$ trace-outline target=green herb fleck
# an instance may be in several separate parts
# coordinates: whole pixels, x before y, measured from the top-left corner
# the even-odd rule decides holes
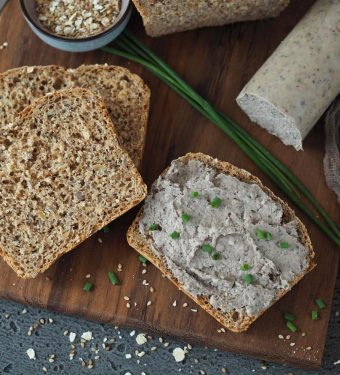
[[[316,305],[318,306],[320,310],[322,310],[326,308],[326,306],[322,299],[316,299],[315,302]]]
[[[297,326],[292,322],[291,321],[287,321],[286,325],[291,332],[296,332],[297,330]]]
[[[195,191],[196,192],[192,192],[191,195],[192,198],[197,198],[199,195],[199,193]]]
[[[141,263],[145,264],[149,261],[142,255],[140,255],[138,258]]]
[[[319,311],[313,310],[311,312],[311,316],[312,320],[318,320],[319,315],[318,312]]]
[[[217,252],[216,252],[212,255],[212,259],[215,260],[220,260],[221,258],[221,254]]]
[[[109,273],[108,271],[108,276],[110,280],[113,285],[118,285],[119,283],[119,281],[117,277],[114,273],[115,272],[110,271]]]
[[[258,230],[257,228],[256,233],[257,238],[261,240],[266,238],[265,232],[266,234],[266,232],[259,229]]]
[[[272,234],[269,232],[265,232],[265,237],[267,241],[273,240],[272,239]]]
[[[104,226],[102,229],[104,233],[108,233],[109,231],[109,230],[108,226]]]
[[[272,239],[272,234],[269,232],[258,229],[256,231],[256,235],[258,239],[262,240],[266,240],[268,241]]]
[[[251,284],[253,281],[253,276],[250,274],[245,274],[243,278],[246,284]]]
[[[222,200],[218,197],[215,197],[211,202],[211,206],[214,208],[219,208],[221,204]]]
[[[172,239],[179,239],[180,237],[180,233],[176,231],[175,231],[171,233],[170,236]]]
[[[93,288],[93,284],[89,282],[86,282],[83,287],[83,291],[88,292],[90,292]]]
[[[154,223],[149,226],[149,230],[152,231],[159,230],[159,225]]]
[[[187,213],[183,213],[181,217],[184,224],[185,223],[186,223],[190,221],[191,220],[191,216],[188,214]]]
[[[210,254],[214,251],[214,249],[211,245],[207,244],[203,244],[202,247],[202,251],[206,252]]]
[[[279,245],[279,247],[283,249],[285,249],[289,248],[289,244],[286,242],[281,242],[280,240]]]
[[[291,313],[285,313],[284,315],[284,319],[287,321],[293,322],[295,320],[295,316]]]
[[[246,271],[250,269],[250,265],[247,263],[243,263],[240,267],[240,268],[242,271]]]

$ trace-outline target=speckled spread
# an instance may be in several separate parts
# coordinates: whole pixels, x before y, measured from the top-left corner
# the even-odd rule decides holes
[[[140,223],[140,232],[152,237],[153,250],[157,256],[163,256],[167,265],[184,289],[193,295],[208,297],[212,306],[225,313],[235,310],[253,317],[271,305],[279,292],[289,289],[289,283],[297,276],[304,272],[308,266],[308,250],[299,242],[295,221],[282,224],[283,208],[264,192],[258,185],[242,182],[235,177],[218,172],[200,161],[192,160],[185,164],[179,160],[175,160],[165,175],[161,176],[154,184],[145,202],[144,213]],[[257,230],[271,234],[270,240],[258,238]],[[211,206],[217,197],[222,201],[218,207]],[[251,275],[253,282],[247,283],[245,279],[245,275]],[[244,264],[249,265],[249,270],[241,270]],[[150,225],[157,225],[157,230],[150,230]],[[205,252],[204,245],[212,246]],[[197,197],[192,197],[192,192],[198,193]],[[178,233],[177,238],[173,238],[172,233]],[[283,242],[288,248],[281,248]],[[216,260],[213,254],[218,254]]]

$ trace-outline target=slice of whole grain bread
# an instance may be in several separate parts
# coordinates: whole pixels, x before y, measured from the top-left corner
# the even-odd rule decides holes
[[[203,27],[224,25],[230,23],[268,18],[278,16],[280,12],[286,8],[289,3],[289,0],[221,0],[208,1],[204,0],[133,0],[134,4],[141,15],[148,35],[153,36],[158,36]]]
[[[102,97],[116,128],[121,145],[127,150],[136,166],[140,166],[144,147],[146,132],[149,107],[150,91],[141,78],[123,67],[104,65],[84,65],[74,69],[66,69],[60,66],[52,65],[48,66],[23,67],[12,69],[0,74],[0,129],[5,128],[7,124],[12,122],[18,113],[37,98],[60,89],[80,87],[90,90]],[[2,136],[0,131],[0,141]]]
[[[102,99],[88,90],[78,88],[62,90],[42,97],[19,113],[12,123],[7,125],[6,134],[1,141],[0,186],[1,203],[0,208],[0,252],[4,259],[21,278],[32,278],[44,271],[63,254],[71,250],[94,233],[143,200],[146,194],[146,186],[129,156],[120,146],[109,115]]]
[[[185,289],[167,266],[164,258],[155,254],[152,238],[141,233],[139,227],[139,223],[143,216],[143,209],[142,207],[136,218],[130,227],[127,233],[127,239],[129,244],[141,254],[149,260],[181,290],[197,303],[200,307],[214,317],[220,323],[228,329],[234,332],[241,332],[247,330],[252,323],[268,309],[266,307],[255,316],[249,316],[240,314],[236,310],[224,313],[216,309],[210,304],[208,296],[194,296]],[[295,220],[297,224],[297,230],[300,242],[304,245],[307,250],[308,258],[308,267],[303,274],[300,274],[289,282],[289,288],[278,292],[272,305],[291,289],[303,276],[314,268],[315,264],[313,260],[314,254],[311,242],[306,229],[302,222],[296,216],[292,209],[269,189],[263,185],[259,179],[248,172],[237,167],[227,162],[220,161],[202,153],[190,153],[178,159],[185,164],[192,160],[197,160],[212,168],[218,172],[235,177],[244,182],[258,185],[271,199],[280,204],[283,210],[283,224]],[[168,168],[161,174],[162,178],[166,175]]]

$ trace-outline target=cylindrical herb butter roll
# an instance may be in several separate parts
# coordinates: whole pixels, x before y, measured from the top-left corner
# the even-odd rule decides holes
[[[237,102],[250,119],[281,139],[284,144],[293,146],[298,150],[302,150],[302,141],[340,91],[340,0],[318,0],[305,16],[279,46],[271,56],[243,89],[237,98]]]

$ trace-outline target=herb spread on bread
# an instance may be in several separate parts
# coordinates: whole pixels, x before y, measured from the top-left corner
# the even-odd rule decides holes
[[[180,159],[174,161],[166,172],[153,185],[150,193],[146,200],[139,226],[140,233],[152,239],[152,252],[157,256],[162,258],[182,288],[194,296],[205,296],[214,308],[224,313],[237,310],[242,315],[255,316],[268,307],[277,299],[277,295],[289,289],[293,280],[308,270],[310,260],[307,248],[300,242],[296,221],[284,222],[283,218],[284,212],[283,207],[255,183],[244,182],[233,176],[220,172],[199,160],[191,160],[184,162]],[[153,229],[157,224],[157,230]]]

